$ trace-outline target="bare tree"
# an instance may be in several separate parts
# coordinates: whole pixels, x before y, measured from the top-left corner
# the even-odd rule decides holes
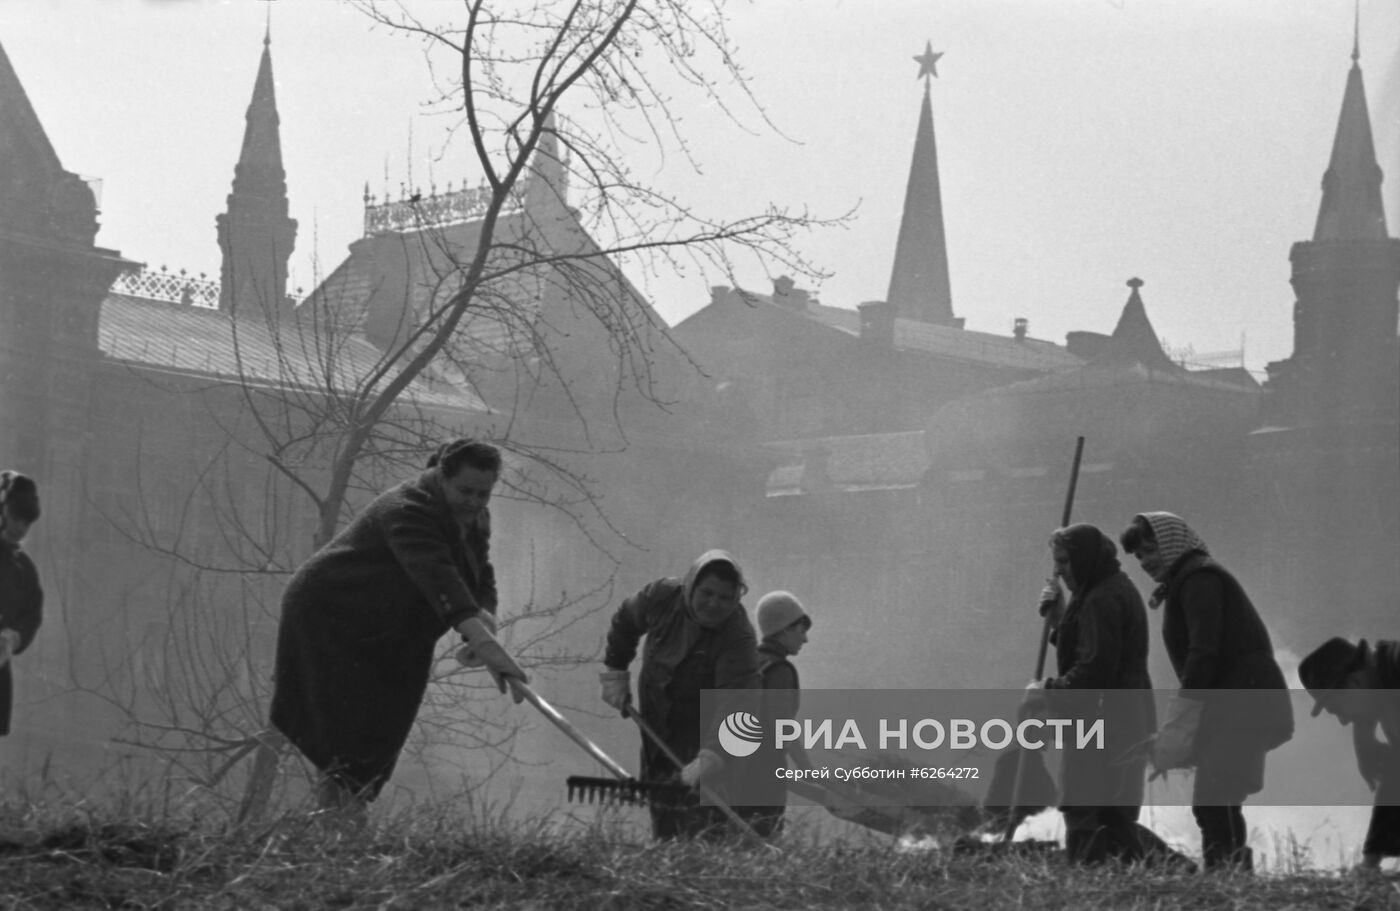
[[[264,298],[258,311],[226,314],[234,370],[178,394],[202,396],[221,441],[182,505],[203,517],[189,526],[218,529],[213,546],[192,547],[181,522],[162,536],[144,519],[126,518],[130,535],[186,567],[194,577],[176,586],[183,626],[158,633],[164,675],[151,679],[161,720],[143,720],[146,744],[201,757],[191,776],[215,784],[241,755],[259,753],[241,815],[256,815],[268,799],[282,741],[275,730],[248,735],[249,710],[265,697],[248,620],[242,644],[230,650],[217,635],[194,635],[191,604],[218,604],[199,580],[224,574],[238,577],[239,603],[272,618],[267,582],[289,573],[305,551],[289,531],[311,526],[311,546],[324,545],[358,504],[420,461],[442,437],[471,431],[508,451],[505,497],[558,510],[604,555],[625,542],[605,513],[585,467],[587,455],[621,451],[635,430],[638,401],[660,420],[694,393],[701,372],[670,342],[659,319],[623,272],[629,264],[649,274],[697,267],[732,278],[737,256],[810,276],[813,272],[791,243],[815,218],[770,207],[738,219],[713,219],[637,179],[628,164],[640,149],[662,149],[696,165],[676,111],[685,103],[710,103],[729,113],[736,98],[765,122],[726,39],[723,3],[695,1],[425,4],[420,11],[438,18],[449,9],[460,19],[424,18],[405,4],[356,3],[371,22],[419,40],[441,88],[433,109],[454,113],[442,150],[465,148],[481,185],[447,193],[410,191],[367,209],[367,238],[393,266],[357,285],[337,270],[295,309]],[[532,663],[565,664],[586,658],[559,644],[555,637],[608,591],[610,576],[529,601],[516,646]],[[511,731],[487,725],[476,740],[501,749]],[[254,497],[247,480],[258,464],[271,471]]]

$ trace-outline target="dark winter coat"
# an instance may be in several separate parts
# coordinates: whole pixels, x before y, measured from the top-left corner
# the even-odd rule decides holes
[[[43,594],[35,565],[27,554],[16,546],[0,541],[0,630],[11,629],[19,633],[20,639],[15,655],[24,652],[33,640],[42,622]],[[0,737],[9,733],[13,698],[12,660],[0,669]]]
[[[1381,769],[1381,779],[1375,793],[1373,810],[1363,846],[1363,853],[1392,857],[1400,856],[1400,692],[1389,698],[1378,720],[1386,741],[1386,755],[1388,760]],[[1396,691],[1400,690],[1400,640],[1380,640],[1373,644],[1371,656],[1377,677],[1374,682],[1375,688]],[[1374,738],[1374,724],[1368,733],[1370,738]]]
[[[1110,805],[1130,808],[1133,819],[1142,803],[1146,755],[1141,749],[1131,760],[1123,758],[1157,729],[1147,658],[1149,638],[1146,607],[1136,588],[1121,569],[1113,543],[1094,526],[1081,524],[1068,529],[1068,550],[1076,589],[1055,631],[1057,676],[1045,681],[1051,707],[1068,716],[1102,717],[1106,723],[1104,751],[1067,751],[1062,765],[1061,806]]]
[[[1378,679],[1377,687],[1392,690],[1400,690],[1400,640],[1378,640],[1372,648]],[[1400,751],[1400,713],[1395,710],[1395,699],[1400,699],[1397,695],[1390,703],[1391,711],[1382,715],[1381,726],[1390,745]]]
[[[774,718],[796,718],[800,707],[800,682],[798,673],[785,651],[766,640],[759,646],[760,664],[760,679],[764,694],[762,725],[765,731],[773,730]],[[759,802],[745,811],[745,818],[764,837],[775,834],[781,826],[786,804],[788,791],[785,781],[771,774],[763,776],[758,787],[751,786],[745,789]],[[769,755],[770,751],[764,748],[759,754],[767,756],[769,764],[775,765],[787,761],[784,754]]]
[[[1219,798],[1208,802],[1231,804],[1263,788],[1263,755],[1291,738],[1294,728],[1291,702],[1284,677],[1274,657],[1272,641],[1260,615],[1235,577],[1207,554],[1197,550],[1186,553],[1171,568],[1162,590],[1164,644],[1184,696],[1202,700],[1205,704],[1195,742],[1196,791],[1215,778],[1220,787]]]
[[[621,605],[613,616],[607,638],[604,664],[612,670],[626,670],[635,656],[642,636],[646,638],[637,685],[639,710],[643,718],[685,763],[695,758],[702,746],[724,755],[718,743],[718,720],[701,717],[701,689],[757,689],[759,685],[757,641],[748,613],[741,604],[715,629],[702,628],[690,611],[687,602],[703,567],[718,558],[733,563],[723,552],[711,551],[696,562],[684,579],[666,578],[650,583]],[[658,748],[643,739],[641,778],[654,780],[670,778],[677,771]],[[714,712],[721,713],[724,706],[717,705]]]
[[[477,527],[465,531],[449,509],[434,470],[383,493],[296,572],[285,594],[278,639],[271,721],[312,763],[372,798],[389,777],[421,705],[434,657],[436,641],[449,629],[482,610],[494,613],[497,600],[494,570],[488,557],[489,517],[484,511]]]

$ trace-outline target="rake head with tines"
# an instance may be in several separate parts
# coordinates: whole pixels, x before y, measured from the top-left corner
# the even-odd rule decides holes
[[[645,805],[667,807],[679,807],[692,804],[697,800],[694,790],[678,782],[662,782],[640,781],[634,778],[622,779],[582,776],[575,775],[567,778],[568,800],[572,802],[608,804]]]

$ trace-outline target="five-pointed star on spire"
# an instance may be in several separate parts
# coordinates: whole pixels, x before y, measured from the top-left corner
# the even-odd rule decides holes
[[[930,76],[937,78],[936,63],[943,56],[945,52],[932,53],[931,42],[926,42],[926,49],[924,53],[913,57],[914,60],[920,64],[920,70],[917,79]]]

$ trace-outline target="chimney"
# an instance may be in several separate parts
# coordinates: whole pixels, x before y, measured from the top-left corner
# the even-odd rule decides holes
[[[809,292],[796,288],[794,280],[787,276],[782,276],[774,280],[772,299],[775,304],[797,310],[805,310],[810,298]]]
[[[892,349],[894,345],[894,334],[896,309],[894,305],[884,301],[872,301],[858,305],[860,317],[860,339],[867,344],[884,349]]]
[[[1013,336],[1018,341],[1024,341],[1027,335],[1028,325],[1028,320],[1025,318],[1015,318],[1013,325]]]
[[[1078,330],[1067,333],[1066,338],[1066,349],[1068,353],[1084,360],[1093,360],[1105,347],[1111,340],[1110,336],[1104,334],[1088,331]]]

